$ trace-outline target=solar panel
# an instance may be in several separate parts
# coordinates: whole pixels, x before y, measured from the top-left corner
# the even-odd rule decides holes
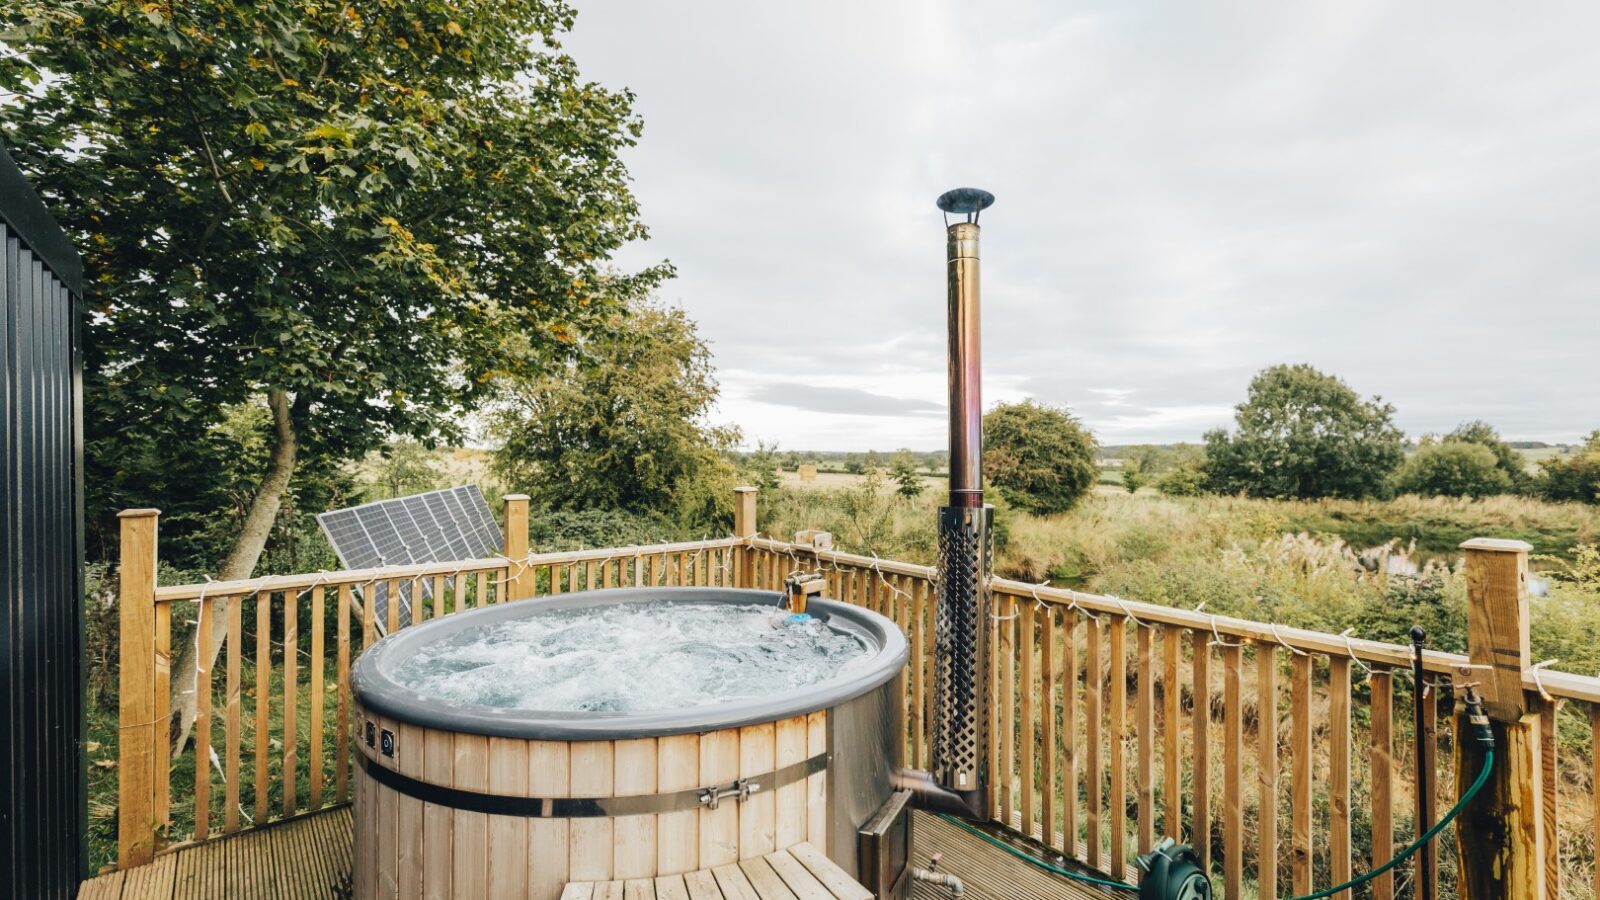
[[[480,489],[473,484],[325,512],[317,516],[321,527],[346,570],[485,557],[500,554],[503,544],[501,532]],[[387,584],[379,581],[365,589],[372,590],[375,615],[379,629],[386,630],[389,597]],[[399,621],[407,625],[411,620],[413,583],[402,581],[397,599]],[[422,579],[422,597],[431,594],[431,581]]]

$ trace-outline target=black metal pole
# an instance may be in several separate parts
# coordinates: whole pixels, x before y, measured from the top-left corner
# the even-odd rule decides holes
[[[1415,833],[1420,835],[1433,825],[1432,798],[1429,791],[1429,758],[1426,734],[1425,703],[1436,702],[1428,693],[1423,664],[1423,650],[1427,632],[1419,625],[1414,625],[1410,632],[1413,650],[1413,691],[1416,781],[1416,820]],[[1417,868],[1418,900],[1435,900],[1435,890],[1433,882],[1433,848],[1431,841],[1421,847],[1417,856]]]

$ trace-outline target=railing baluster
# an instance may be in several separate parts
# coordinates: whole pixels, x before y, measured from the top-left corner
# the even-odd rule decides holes
[[[1223,694],[1224,717],[1223,740],[1223,813],[1224,897],[1243,896],[1243,742],[1242,677],[1242,646],[1230,641],[1222,649],[1224,675]]]
[[[1600,790],[1600,704],[1590,703],[1589,708],[1591,747],[1591,782],[1592,790]],[[1596,812],[1591,819],[1591,839],[1593,847],[1600,849],[1600,812]],[[1593,866],[1594,883],[1592,889],[1595,897],[1600,898],[1600,862]]]
[[[196,638],[196,715],[194,727],[195,761],[194,833],[197,842],[209,838],[210,799],[211,789],[210,768],[212,696],[210,650],[214,600],[202,599],[199,604]]]
[[[1042,803],[1043,811],[1042,840],[1047,847],[1057,847],[1057,811],[1058,807],[1057,766],[1058,753],[1057,714],[1058,656],[1055,651],[1057,636],[1055,608],[1046,604],[1040,612],[1040,642],[1043,679],[1042,700]]]
[[[999,607],[1001,641],[999,649],[1000,656],[1001,698],[1000,716],[1001,730],[1001,764],[1000,773],[1001,821],[1007,827],[1014,827],[1016,776],[1016,751],[1015,736],[1017,724],[1016,670],[1017,650],[1017,611],[1014,598],[996,594],[995,605]]]
[[[336,629],[336,671],[338,696],[337,701],[335,749],[335,802],[343,803],[348,801],[348,768],[352,751],[350,723],[350,696],[348,682],[350,659],[350,644],[349,623],[352,601],[352,586],[348,583],[340,583],[338,590],[338,611]]]
[[[1313,791],[1312,726],[1311,716],[1313,659],[1308,655],[1296,655],[1293,661],[1291,696],[1291,738],[1292,760],[1291,790],[1292,830],[1292,889],[1294,894],[1303,895],[1313,891],[1313,873],[1314,851],[1312,831]]]
[[[239,829],[240,810],[242,737],[241,718],[243,635],[243,597],[235,596],[226,599],[226,640],[224,777],[225,781],[224,833],[233,833]]]
[[[1085,756],[1087,864],[1092,868],[1101,867],[1103,788],[1105,775],[1101,757],[1104,678],[1100,621],[1091,615],[1085,622],[1086,663],[1085,686],[1086,752]]]
[[[255,710],[254,754],[255,770],[254,825],[265,824],[269,814],[269,774],[270,728],[269,716],[271,660],[270,643],[270,616],[271,592],[259,592],[253,595],[256,603]],[[389,609],[394,610],[394,595],[391,588]]]
[[[1179,745],[1182,730],[1180,669],[1183,631],[1175,626],[1162,626],[1163,674],[1162,686],[1163,714],[1162,720],[1163,738],[1164,797],[1163,828],[1165,835],[1179,842],[1184,840],[1182,789],[1181,777],[1182,761]]]
[[[1258,774],[1259,792],[1258,803],[1257,878],[1259,896],[1266,898],[1277,898],[1279,800],[1278,795],[1278,663],[1276,646],[1269,644],[1258,644],[1255,649],[1257,662],[1258,750]]]
[[[1080,852],[1078,828],[1079,790],[1079,772],[1077,750],[1079,695],[1078,613],[1070,608],[1063,613],[1062,634],[1063,640],[1062,757],[1062,807],[1064,852],[1070,857],[1079,858]]]
[[[1350,879],[1352,871],[1350,804],[1351,770],[1351,661],[1349,657],[1333,656],[1330,661],[1329,757],[1330,761],[1329,798],[1330,817],[1329,838],[1330,872],[1333,884],[1340,884]],[[1350,892],[1345,890],[1334,896],[1336,900],[1348,900]]]
[[[1548,897],[1560,897],[1562,893],[1560,887],[1561,866],[1560,861],[1559,805],[1558,798],[1559,778],[1558,771],[1559,731],[1557,722],[1561,700],[1553,698],[1549,700],[1541,699],[1538,706],[1541,720],[1540,740],[1541,784],[1543,802],[1541,811],[1543,816],[1545,888]]]
[[[1391,857],[1394,851],[1393,816],[1393,699],[1392,674],[1387,671],[1373,671],[1370,676],[1370,772],[1372,866],[1379,865]],[[1390,872],[1379,876],[1371,882],[1373,900],[1394,900],[1394,875]]]
[[[386,620],[386,634],[395,634],[400,628],[400,620],[399,616],[402,600],[399,580],[390,578],[386,582],[386,602],[385,606]]]
[[[1124,616],[1110,619],[1110,707],[1109,724],[1110,776],[1110,872],[1117,881],[1126,878],[1126,852],[1128,839],[1127,793],[1126,788],[1127,657],[1126,640],[1128,621]]]
[[[433,619],[442,618],[447,613],[445,596],[446,592],[446,576],[441,574],[434,577],[432,590],[433,594],[432,601],[433,606],[432,613]]]
[[[158,831],[170,823],[171,788],[170,779],[172,744],[170,737],[171,704],[171,603],[155,603],[154,608],[154,653],[153,668],[155,725],[153,739],[152,803],[153,820]]]
[[[1209,662],[1211,634],[1199,630],[1192,633],[1192,679],[1193,701],[1192,730],[1192,781],[1193,789],[1192,842],[1201,862],[1202,869],[1208,873],[1211,869],[1210,840],[1210,771],[1209,748],[1210,696]]]
[[[913,741],[912,764],[922,770],[928,766],[925,736],[926,721],[924,717],[925,689],[925,669],[927,609],[927,599],[924,583],[918,580],[912,585],[914,626],[910,633],[911,646],[910,675],[911,680],[912,706],[911,710]]]
[[[1135,728],[1138,744],[1137,769],[1137,850],[1139,854],[1148,853],[1154,844],[1155,819],[1154,806],[1154,745],[1157,735],[1154,712],[1154,686],[1153,632],[1151,628],[1136,625],[1136,638],[1138,658],[1136,722]]]
[[[1021,657],[1021,708],[1019,726],[1021,781],[1020,813],[1022,834],[1032,836],[1035,832],[1035,804],[1034,800],[1035,780],[1036,702],[1035,611],[1034,604],[1025,600],[1014,600],[1019,606],[1018,628],[1020,632],[1018,647]]]
[[[281,773],[283,784],[283,816],[293,816],[297,806],[296,788],[298,765],[297,723],[298,717],[298,605],[296,592],[290,591],[284,593],[283,614],[283,739]]]
[[[324,675],[325,589],[320,585],[312,589],[310,671],[309,681],[311,690],[310,704],[309,791],[308,807],[313,810],[322,807],[324,728]]]

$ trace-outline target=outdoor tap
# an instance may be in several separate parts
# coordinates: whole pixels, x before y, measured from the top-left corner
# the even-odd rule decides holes
[[[792,614],[799,615],[806,614],[809,595],[822,593],[826,584],[824,576],[820,573],[793,572],[785,580],[785,587],[780,606]]]

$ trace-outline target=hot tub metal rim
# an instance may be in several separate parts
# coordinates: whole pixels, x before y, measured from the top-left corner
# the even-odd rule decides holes
[[[832,600],[812,600],[809,611],[822,613],[848,630],[875,642],[879,650],[861,668],[815,684],[759,699],[648,713],[611,713],[514,709],[456,704],[403,687],[390,676],[395,666],[422,645],[447,638],[457,632],[513,618],[558,611],[654,600],[686,603],[777,604],[777,591],[727,588],[653,587],[607,589],[507,603],[458,613],[404,629],[379,641],[360,656],[350,672],[352,696],[363,709],[404,723],[429,728],[498,737],[566,741],[606,741],[704,732],[762,724],[835,707],[881,687],[901,673],[909,657],[909,645],[896,623],[871,610]]]

